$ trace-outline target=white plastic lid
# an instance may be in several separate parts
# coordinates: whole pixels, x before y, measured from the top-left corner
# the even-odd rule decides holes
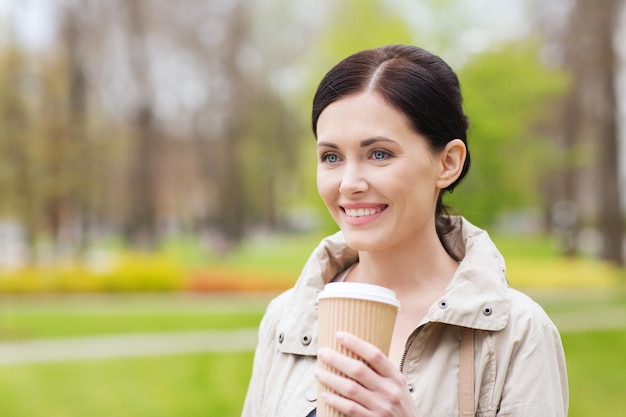
[[[394,291],[385,287],[372,284],[348,282],[332,282],[325,285],[323,291],[319,293],[317,300],[329,298],[353,298],[379,302],[393,305],[399,308],[401,303],[396,298]]]

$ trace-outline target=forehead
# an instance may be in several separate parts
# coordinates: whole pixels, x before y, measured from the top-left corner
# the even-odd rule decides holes
[[[376,136],[393,138],[406,136],[408,134],[415,134],[406,115],[392,106],[380,96],[371,92],[363,92],[342,98],[328,105],[321,113],[317,123],[317,135],[319,141],[332,141],[341,138],[353,137],[359,139]]]

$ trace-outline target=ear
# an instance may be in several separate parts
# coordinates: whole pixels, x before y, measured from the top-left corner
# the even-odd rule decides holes
[[[467,153],[466,145],[459,139],[454,139],[448,143],[442,152],[438,155],[438,159],[441,169],[437,183],[437,188],[444,189],[456,181],[462,171]]]

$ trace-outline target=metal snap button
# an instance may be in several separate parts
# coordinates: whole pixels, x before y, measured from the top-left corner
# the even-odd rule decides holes
[[[409,392],[412,392],[410,393],[414,392],[414,385],[412,384],[408,384],[408,388]]]
[[[485,307],[482,312],[486,316],[490,316],[493,312],[492,308],[489,307]]]
[[[317,391],[314,389],[310,389],[305,392],[305,397],[307,401],[312,402],[316,401],[317,397]]]
[[[312,336],[309,334],[306,334],[301,338],[301,342],[304,346],[308,346],[311,342],[312,340]]]
[[[278,337],[278,343],[283,343],[285,335],[284,336],[284,332],[281,332]]]
[[[442,309],[446,309],[449,305],[447,301],[443,300],[441,300],[438,304],[439,308]]]

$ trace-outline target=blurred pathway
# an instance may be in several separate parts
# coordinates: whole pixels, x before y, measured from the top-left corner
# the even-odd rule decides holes
[[[55,362],[85,360],[198,353],[220,353],[250,351],[254,349],[257,339],[257,328],[246,329],[133,334],[54,339],[43,339],[23,341],[0,342],[0,366],[17,364]],[[590,311],[551,313],[550,316],[562,333],[595,330],[626,329],[626,306],[620,307],[611,306],[604,309],[595,309]]]
[[[157,333],[149,333],[53,339],[43,339],[23,341],[0,342],[0,365],[66,361],[164,355],[195,353],[206,353],[248,351],[253,350],[256,343],[258,331],[255,327],[247,329]]]
[[[561,333],[586,331],[601,330],[626,329],[626,306],[622,307],[612,307],[590,311],[567,312],[559,313],[554,312],[549,314],[552,319]]]

